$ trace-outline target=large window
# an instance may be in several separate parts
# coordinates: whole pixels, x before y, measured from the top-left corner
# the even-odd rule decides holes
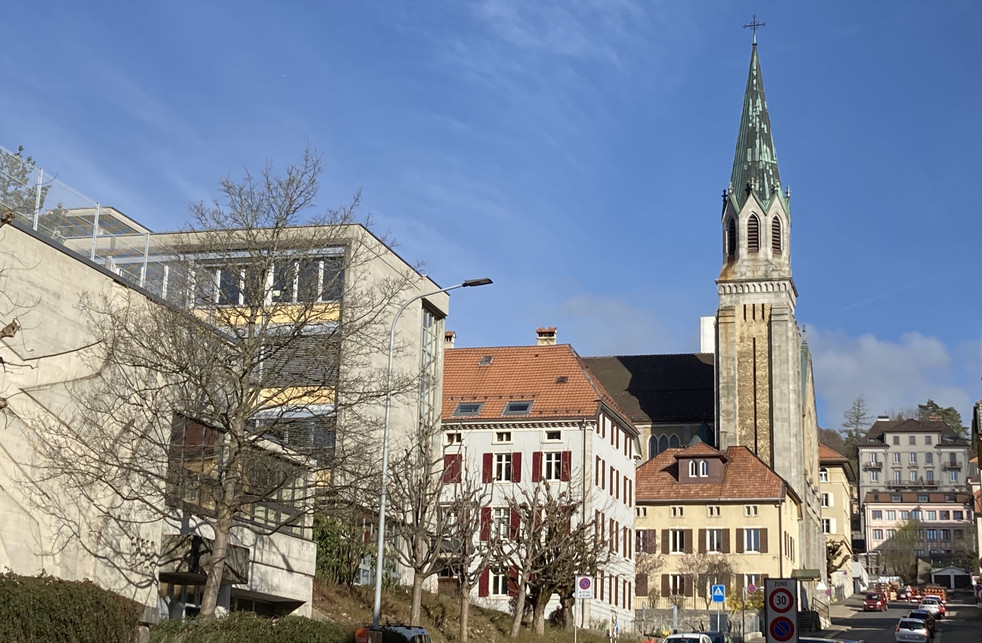
[[[761,530],[758,528],[749,528],[744,530],[744,552],[761,552]]]
[[[512,453],[497,453],[494,457],[494,481],[512,481]]]
[[[490,595],[499,596],[504,596],[508,595],[508,575],[507,570],[497,569],[491,570],[489,581],[489,590]]]
[[[432,311],[424,305],[422,312],[420,381],[419,398],[419,415],[422,426],[427,427],[435,427],[439,416],[440,370],[440,357],[443,347],[440,318]]]
[[[883,538],[883,530],[881,529],[873,529],[872,532],[872,538],[875,540],[882,540]]]
[[[509,507],[499,507],[493,509],[492,516],[493,533],[501,540],[507,540],[509,537],[510,522],[511,514]]]
[[[706,539],[707,537],[706,548],[707,552],[715,553],[716,552],[723,552],[723,529],[706,529]]]
[[[686,532],[682,529],[673,529],[669,531],[669,551],[672,553],[686,553]]]
[[[827,468],[824,467],[819,470],[819,482],[829,482],[829,473]]]
[[[870,513],[872,513],[872,519],[875,520],[882,520],[883,515],[883,511],[881,510],[874,510]]]

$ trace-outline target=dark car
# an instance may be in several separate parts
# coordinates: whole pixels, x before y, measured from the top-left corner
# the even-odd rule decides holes
[[[726,633],[722,632],[706,632],[707,636],[709,636],[712,642],[713,643],[732,643],[730,636]]]
[[[381,627],[382,633],[382,643],[431,643],[430,637],[427,631],[421,627],[398,625],[386,625]],[[371,640],[369,627],[359,628],[355,633],[355,639],[356,643],[366,642]]]
[[[908,617],[917,619],[924,620],[933,637],[936,632],[936,620],[930,611],[922,609],[913,609],[908,612]]]

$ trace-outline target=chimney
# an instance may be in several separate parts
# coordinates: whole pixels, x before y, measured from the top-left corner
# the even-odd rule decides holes
[[[556,327],[541,327],[536,330],[537,336],[537,345],[541,346],[548,345],[556,345],[556,339],[557,331]]]
[[[877,419],[878,423],[880,421],[889,421],[890,417],[888,415],[880,414],[882,415],[878,415]]]
[[[444,349],[450,349],[454,348],[455,342],[456,333],[453,331],[445,331]]]

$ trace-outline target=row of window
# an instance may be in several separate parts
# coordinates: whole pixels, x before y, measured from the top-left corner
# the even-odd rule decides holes
[[[915,509],[911,510],[899,510],[899,516],[902,521],[912,520],[942,521],[955,520],[957,521],[964,520],[966,515],[964,510],[926,510]],[[892,521],[897,519],[898,514],[898,510],[871,510],[871,520],[882,520],[884,519]]]
[[[529,415],[533,406],[533,401],[528,400],[506,401],[501,414],[503,416],[514,416]],[[459,402],[456,406],[453,412],[453,417],[474,417],[479,416],[485,402]]]
[[[747,223],[747,245],[749,253],[757,253],[760,249],[760,221],[756,214],[751,214]],[[737,230],[735,218],[730,218],[727,223],[726,252],[729,258],[735,257],[737,248]],[[771,223],[771,249],[777,255],[782,252],[781,223],[779,216],[773,216]]]
[[[632,582],[617,575],[606,575],[601,569],[597,574],[594,586],[594,598],[623,609],[632,609]],[[483,571],[478,580],[478,596],[483,597],[501,597],[517,595],[518,588],[517,584],[518,574],[517,567],[509,568],[490,568]]]
[[[608,476],[608,468],[604,460],[598,456],[595,456],[595,484],[598,488],[606,490],[611,496],[618,500],[622,500],[628,507],[633,506],[633,481],[621,473],[611,465],[609,467],[609,479]]]
[[[559,481],[568,482],[571,478],[571,451],[542,452],[538,451],[531,453],[532,482],[549,481]],[[502,482],[522,482],[522,452],[513,453],[484,453],[482,457],[482,479],[483,483]],[[444,457],[443,482],[448,483],[461,483],[463,476],[463,453],[446,453]]]
[[[732,553],[730,542],[731,530],[726,528],[698,529],[695,534],[693,529],[662,529],[660,534],[661,538],[661,552],[672,554],[711,553]],[[736,553],[767,553],[767,528],[736,528]],[[635,532],[635,549],[641,553],[657,553],[656,530],[650,529],[642,529]],[[793,558],[793,543],[786,542],[785,552]],[[791,538],[786,534],[786,538]]]
[[[632,537],[632,528],[628,526],[623,526],[613,518],[608,518],[601,510],[595,510],[594,532],[599,541],[609,541],[609,548],[612,553],[617,553],[626,558],[632,558],[634,551],[632,547],[634,543]]]
[[[950,530],[952,529],[920,529],[918,533],[920,540],[940,540],[944,541],[953,540],[963,540],[965,536],[964,530],[960,529]],[[893,538],[896,534],[896,529],[872,529],[872,538],[875,540],[884,540],[884,533],[888,539]]]
[[[674,505],[670,507],[670,515],[674,518],[681,518],[685,516],[685,506],[681,505]],[[707,516],[711,518],[721,516],[721,505],[706,505]],[[758,514],[758,505],[744,505],[743,515],[746,517],[756,517]],[[646,510],[644,515],[647,515]]]
[[[694,593],[694,584],[692,575],[686,574],[661,574],[661,593],[662,597],[675,596],[681,596],[692,597]],[[737,576],[743,587],[748,589],[752,588],[756,591],[762,590],[767,574],[743,574]],[[720,580],[713,575],[700,575],[700,596],[710,598],[712,590],[712,586]],[[637,574],[635,583],[638,596],[649,596],[649,574]],[[732,588],[725,582],[725,590],[728,595]]]
[[[917,482],[922,481],[922,479],[917,469],[911,469],[908,474],[908,481],[913,482]],[[924,471],[923,480],[929,483],[935,482],[935,472],[931,468]],[[903,482],[903,477],[902,470],[894,468],[892,476],[892,481],[898,483]],[[875,470],[869,470],[868,475],[869,481],[874,483],[880,481],[879,471]],[[949,482],[958,483],[960,478],[958,470],[949,470]]]
[[[633,458],[633,442],[626,434],[622,436],[622,429],[604,417],[599,420],[596,425],[596,433],[606,440],[608,437],[608,424],[610,424],[610,433],[609,437],[610,443],[615,449],[621,449],[624,455],[629,458]]]

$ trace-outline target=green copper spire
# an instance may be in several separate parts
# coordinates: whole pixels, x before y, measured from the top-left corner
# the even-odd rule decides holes
[[[754,42],[740,125],[739,130],[731,179],[732,195],[738,208],[742,207],[752,189],[761,203],[766,204],[774,194],[780,196],[781,184],[766,103],[756,42]]]

